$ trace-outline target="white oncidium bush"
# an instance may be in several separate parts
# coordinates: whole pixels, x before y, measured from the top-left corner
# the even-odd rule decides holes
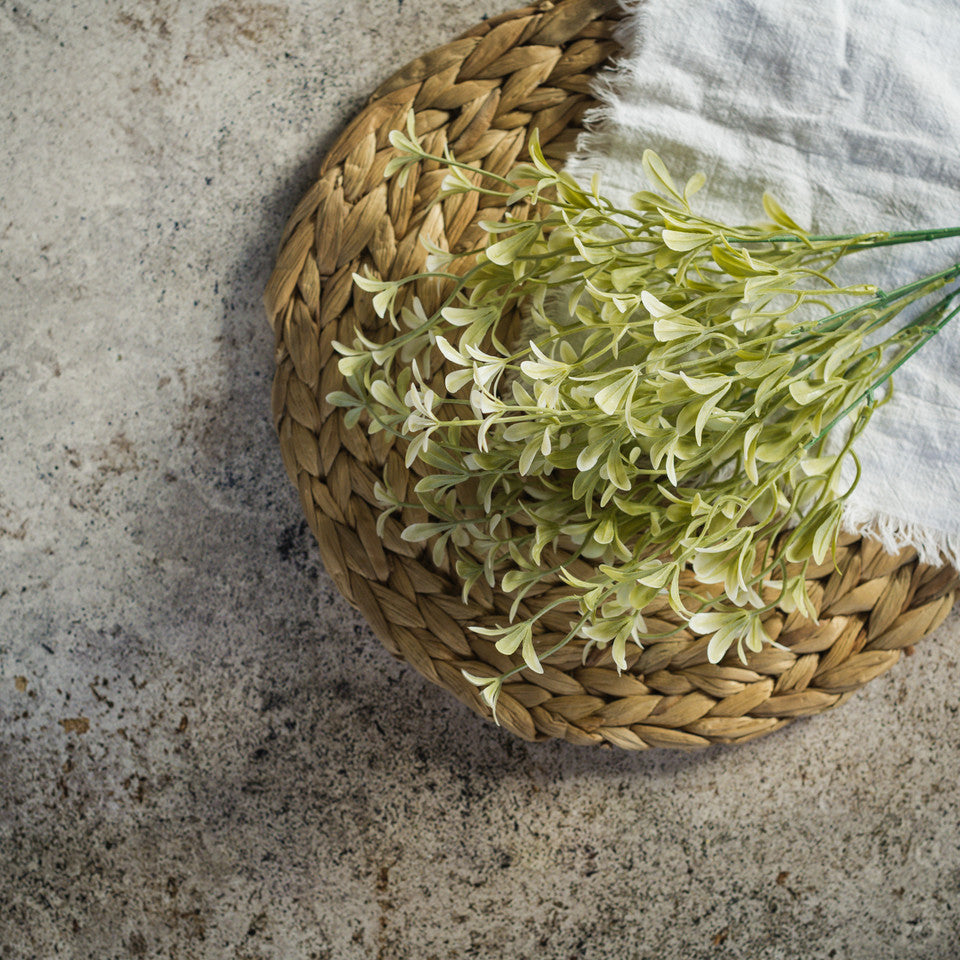
[[[811,237],[769,195],[762,197],[769,224],[728,225],[694,214],[689,201],[705,182],[700,174],[679,189],[658,157],[648,150],[642,162],[650,186],[621,209],[601,194],[596,179],[588,189],[546,162],[535,133],[529,145],[530,159],[504,177],[422,150],[411,126],[390,136],[397,153],[385,173],[405,177],[411,164],[428,159],[449,168],[438,199],[473,191],[507,202],[504,219],[480,224],[489,238],[465,270],[450,269],[468,256],[430,247],[427,272],[390,281],[367,273],[353,278],[397,333],[389,342],[376,343],[358,331],[353,345],[336,344],[348,390],[329,395],[352,428],[366,415],[369,432],[386,431],[406,442],[406,466],[419,459],[430,471],[415,485],[416,501],[403,502],[385,481],[375,489],[386,517],[406,507],[422,508],[432,519],[405,527],[404,540],[432,540],[435,563],[452,547],[465,600],[480,577],[515,598],[506,624],[473,631],[494,638],[501,654],[521,653],[523,663],[497,677],[468,676],[494,709],[504,680],[526,668],[541,673],[541,661],[576,637],[586,639],[584,651],[609,645],[617,669],[626,668],[627,644],[640,645],[684,630],[710,635],[708,659],[716,663],[734,646],[742,660],[769,640],[763,623],[775,608],[817,617],[806,588],[807,565],[822,563],[835,547],[842,510],[841,464],[888,389],[890,373],[956,315],[951,292],[890,332],[903,307],[938,290],[960,274],[958,265],[886,293],[870,285],[841,286],[829,276],[840,257],[868,248],[958,235],[958,229]],[[577,606],[569,631],[547,651],[534,648],[534,626],[548,611],[572,602]],[[397,309],[404,286],[427,277],[454,284],[440,309],[428,316],[416,298]],[[516,617],[527,592],[549,578],[568,588],[523,620]],[[430,385],[434,347],[449,362],[442,395]],[[526,319],[522,337],[506,338],[503,321],[520,309]],[[674,615],[649,630],[643,611],[654,601]],[[825,440],[834,427],[843,439],[828,448]],[[511,217],[519,205],[541,216]],[[690,587],[689,570],[706,589]]]

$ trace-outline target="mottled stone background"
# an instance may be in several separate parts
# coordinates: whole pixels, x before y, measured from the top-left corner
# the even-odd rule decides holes
[[[0,0],[0,917],[0,958],[308,960],[498,958],[954,958],[960,955],[960,743],[956,614],[912,656],[845,707],[744,747],[687,755],[627,755],[554,744],[529,746],[488,725],[387,655],[327,579],[281,466],[267,411],[273,349],[259,301],[283,223],[337,131],[378,81],[411,57],[508,4],[498,0],[294,0],[272,3],[159,0]]]

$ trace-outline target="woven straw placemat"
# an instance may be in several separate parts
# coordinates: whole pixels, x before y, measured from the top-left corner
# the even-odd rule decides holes
[[[401,278],[423,269],[426,238],[453,251],[472,249],[484,238],[477,221],[496,218],[503,210],[479,207],[475,193],[434,202],[445,172],[426,162],[415,166],[405,184],[384,178],[391,129],[403,128],[410,109],[428,152],[439,154],[448,145],[458,158],[504,176],[524,154],[531,129],[537,128],[547,155],[561,161],[572,149],[590,98],[591,77],[617,48],[611,36],[617,18],[611,0],[563,0],[532,5],[482,22],[461,37],[414,60],[387,80],[343,132],[323,161],[318,179],[293,211],[264,300],[276,337],[276,372],[271,403],[283,458],[328,572],[346,598],[362,612],[386,649],[486,717],[491,712],[460,670],[491,677],[522,661],[502,654],[468,627],[501,623],[511,600],[480,585],[465,604],[450,561],[435,567],[423,545],[402,541],[399,521],[389,518],[382,539],[377,533],[374,485],[385,473],[400,494],[409,480],[401,449],[383,435],[344,427],[341,410],[324,399],[343,386],[332,341],[352,342],[357,326],[375,340],[385,326],[350,277],[364,266],[383,278]],[[775,615],[765,626],[781,647],[768,646],[741,665],[733,651],[718,665],[707,662],[708,638],[685,633],[634,652],[619,676],[608,651],[596,650],[582,663],[583,641],[572,643],[547,661],[542,676],[525,670],[504,686],[497,709],[500,723],[527,741],[559,737],[578,744],[694,748],[716,741],[743,741],[842,703],[859,687],[894,666],[903,651],[937,627],[951,610],[958,578],[953,568],[919,564],[913,549],[889,556],[872,540],[844,537],[836,558],[811,571],[810,594],[821,618]],[[548,614],[538,648],[566,630],[570,614]],[[440,292],[422,282],[415,291],[430,312]],[[534,604],[550,598],[546,587]]]

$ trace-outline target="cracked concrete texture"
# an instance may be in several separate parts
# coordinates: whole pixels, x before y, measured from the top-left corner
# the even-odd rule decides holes
[[[259,301],[282,225],[339,128],[391,69],[508,4],[491,0],[374,0],[255,3],[0,0],[0,157],[0,318],[0,958],[145,958],[587,958],[951,958],[960,955],[960,733],[956,677],[960,621],[954,613],[934,638],[843,708],[743,747],[692,755],[607,753],[559,744],[527,745],[486,724],[386,654],[326,578],[280,462],[267,411],[273,349]]]

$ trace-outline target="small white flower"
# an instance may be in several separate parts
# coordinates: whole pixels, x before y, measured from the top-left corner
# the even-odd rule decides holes
[[[696,613],[690,619],[687,624],[693,632],[700,634],[713,634],[708,645],[707,654],[709,662],[718,663],[733,644],[737,644],[738,654],[742,662],[746,662],[744,647],[753,652],[758,652],[762,649],[763,641],[770,641],[763,628],[759,613],[754,610],[725,610]]]

